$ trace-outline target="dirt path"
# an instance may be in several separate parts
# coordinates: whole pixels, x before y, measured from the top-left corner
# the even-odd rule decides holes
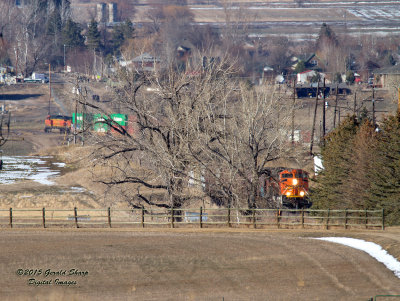
[[[345,246],[307,238],[311,233],[300,231],[177,231],[61,231],[39,231],[13,230],[0,232],[0,296],[2,300],[25,300],[29,298],[43,300],[135,300],[365,300],[378,294],[400,294],[400,280],[389,270],[365,253]],[[66,270],[66,275],[40,276],[19,276],[15,273],[19,269],[38,269],[55,271]],[[35,287],[27,284],[29,277],[36,281],[52,280],[52,283]],[[77,281],[69,287],[55,285],[55,279]],[[72,268],[88,272],[87,276],[67,275]],[[329,232],[329,235],[341,235],[341,233]]]

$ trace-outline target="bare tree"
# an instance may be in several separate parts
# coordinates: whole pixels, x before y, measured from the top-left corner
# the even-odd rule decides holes
[[[38,63],[45,58],[48,53],[50,43],[48,43],[46,35],[44,35],[45,29],[45,22],[44,24],[46,10],[45,9],[44,2],[40,0],[32,0],[28,4],[18,8],[18,13],[12,24],[13,26],[13,34],[11,47],[14,49],[15,57],[15,63],[25,76],[34,71]]]
[[[240,201],[245,200],[249,208],[257,207],[259,184],[260,178],[267,173],[266,165],[282,156],[287,148],[289,133],[290,110],[283,105],[283,101],[270,91],[258,90],[240,83],[240,79],[235,77],[238,68],[223,58],[211,62],[205,66],[198,66],[197,71],[189,75],[178,72],[172,67],[157,74],[139,74],[122,69],[118,77],[120,86],[116,91],[115,101],[122,112],[131,116],[128,122],[134,132],[113,122],[110,109],[106,109],[94,104],[89,105],[104,116],[98,123],[105,123],[114,130],[106,135],[92,135],[98,147],[93,154],[98,170],[107,171],[97,176],[99,181],[109,186],[110,190],[121,197],[126,197],[132,206],[153,205],[166,208],[180,208],[197,199],[205,197],[205,192],[198,188],[194,194],[188,183],[197,183],[197,187],[213,185],[223,204],[228,205],[244,205]]]
[[[259,206],[271,206],[265,202],[261,204],[259,189],[262,178],[270,176],[270,171],[267,167],[270,162],[280,159],[291,149],[288,145],[288,139],[290,131],[290,105],[287,104],[274,93],[273,89],[257,88],[250,88],[242,83],[240,89],[235,97],[236,101],[232,101],[224,104],[223,117],[214,124],[214,131],[212,137],[206,145],[206,150],[219,162],[218,169],[225,171],[228,177],[224,176],[225,185],[229,184],[231,188],[230,194],[234,196],[233,201],[245,201],[248,208],[255,208]],[[217,175],[219,171],[210,171]],[[217,165],[209,165],[211,169]]]
[[[190,201],[191,197],[188,187],[188,179],[190,172],[196,169],[196,165],[191,154],[189,146],[194,150],[199,149],[196,132],[202,129],[201,124],[205,122],[206,117],[204,110],[225,96],[226,92],[233,89],[229,79],[231,67],[224,67],[221,63],[218,68],[213,68],[201,75],[193,77],[174,71],[172,67],[161,74],[141,75],[122,69],[118,79],[121,85],[117,92],[116,100],[121,111],[127,113],[134,121],[136,132],[132,135],[124,129],[110,123],[117,135],[95,136],[100,149],[93,154],[99,163],[110,167],[111,172],[99,181],[135,200],[134,205],[138,206],[142,203],[164,207],[180,207]],[[93,108],[107,115],[111,113],[94,106]],[[155,195],[159,195],[162,200],[154,201]],[[146,90],[151,86],[151,91]]]

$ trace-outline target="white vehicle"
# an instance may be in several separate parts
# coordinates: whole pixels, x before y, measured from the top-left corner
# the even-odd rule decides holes
[[[26,78],[25,77],[24,82],[41,83],[48,83],[49,81],[47,77],[43,74],[37,73],[34,72],[30,78]]]

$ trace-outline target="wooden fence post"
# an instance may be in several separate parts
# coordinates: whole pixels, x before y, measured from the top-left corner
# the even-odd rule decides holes
[[[231,213],[231,209],[232,208],[228,207],[227,216],[227,223],[228,227],[231,227],[230,219],[232,219],[230,217]]]
[[[368,212],[366,208],[365,211],[365,228],[368,229]]]
[[[327,213],[326,226],[326,230],[330,229],[329,228],[329,224],[330,214],[330,210],[328,207]]]
[[[141,227],[144,228],[144,208],[142,205],[141,212]]]
[[[10,228],[14,227],[13,226],[13,221],[12,208],[10,208],[9,211],[9,220]]]
[[[255,230],[256,226],[256,221],[255,212],[255,208],[252,209],[252,215],[253,227]]]
[[[301,213],[301,224],[303,230],[304,228],[304,208],[302,208]]]
[[[203,225],[202,224],[202,215],[203,217],[202,207],[200,207],[199,216],[199,226],[201,229]]]
[[[344,225],[345,229],[347,229],[347,225],[348,215],[347,207],[345,210],[345,221]]]
[[[382,209],[382,230],[385,230],[385,225],[383,224],[385,224],[384,209],[383,207]]]
[[[276,214],[276,219],[277,227],[279,230],[280,226],[280,217],[281,213],[280,209],[277,209]]]
[[[76,228],[79,228],[78,223],[77,208],[78,207],[74,207],[74,215]]]
[[[45,221],[45,209],[43,206],[42,211],[42,216],[43,228],[46,228]]]
[[[174,228],[174,209],[175,208],[171,207],[171,228]]]
[[[111,210],[109,206],[107,210],[108,214],[108,220],[109,228],[111,228],[112,227],[111,222]]]

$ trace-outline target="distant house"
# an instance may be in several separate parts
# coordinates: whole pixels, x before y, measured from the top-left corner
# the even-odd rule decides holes
[[[384,88],[388,88],[389,87],[394,86],[398,87],[400,83],[400,65],[395,65],[387,68],[383,68],[374,70],[375,78],[376,79],[380,78],[379,79],[379,81],[375,84],[380,85]]]
[[[311,82],[311,78],[317,75],[317,71],[313,70],[307,70],[302,72],[301,72],[297,74],[297,83],[302,83],[300,84],[309,83]],[[323,73],[319,73],[321,77],[322,81],[325,77],[325,74]]]
[[[158,66],[160,62],[161,61],[157,58],[148,53],[144,53],[139,56],[135,57],[132,61],[134,68],[139,71],[155,71]]]
[[[322,71],[325,65],[325,63],[314,53],[310,53],[312,54],[304,54],[296,56],[295,56],[291,59],[292,63],[292,69],[294,70],[299,62],[303,62],[307,70],[313,70]]]

